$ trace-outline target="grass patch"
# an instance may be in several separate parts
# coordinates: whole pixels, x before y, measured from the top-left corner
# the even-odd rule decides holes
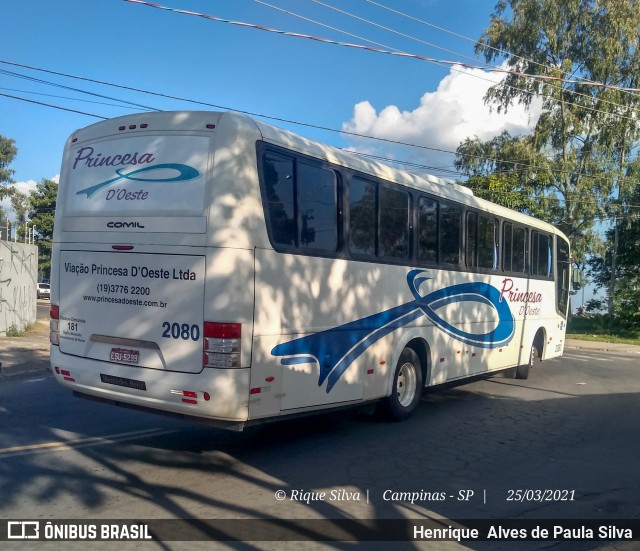
[[[6,330],[6,337],[23,337],[27,333],[32,331],[37,327],[37,322],[35,323],[31,323],[26,325],[23,329],[19,329],[14,323]]]
[[[627,320],[619,320],[605,314],[598,315],[576,316],[570,318],[567,331],[567,338],[589,341],[594,341],[627,344],[640,345],[640,327],[636,324],[631,323]]]
[[[640,345],[640,338],[625,338],[607,334],[595,334],[567,333],[565,338],[570,339],[597,342],[617,343],[621,344]]]
[[[18,328],[15,324],[12,324],[6,331],[6,336],[9,337],[20,337],[24,335],[24,332],[19,329]]]

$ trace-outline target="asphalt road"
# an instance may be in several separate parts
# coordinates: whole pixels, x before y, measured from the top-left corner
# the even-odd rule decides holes
[[[415,417],[403,423],[385,424],[366,412],[342,412],[267,425],[235,433],[77,399],[48,377],[0,384],[0,518],[159,519],[191,518],[370,519],[382,518],[527,519],[640,518],[640,377],[640,358],[627,354],[569,350],[564,358],[545,362],[535,369],[527,381],[498,377],[425,395]],[[552,543],[439,543],[433,544],[407,543],[404,548],[455,549],[544,549]],[[342,544],[258,543],[217,544],[206,548],[268,549],[353,548],[354,542]],[[563,501],[517,500],[516,490],[566,490]],[[563,542],[553,549],[635,549],[635,543],[617,544]],[[179,543],[146,543],[148,549],[178,549]],[[420,498],[412,502],[398,492],[419,492]],[[33,549],[55,549],[53,544],[32,542]],[[192,541],[188,549],[207,547]],[[22,541],[7,546],[25,549]],[[304,536],[314,540],[313,530]]]
[[[48,320],[50,316],[50,301],[47,299],[37,299],[37,320]]]

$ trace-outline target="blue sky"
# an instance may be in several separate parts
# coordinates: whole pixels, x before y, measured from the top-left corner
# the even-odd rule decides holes
[[[491,113],[482,103],[482,94],[496,76],[451,69],[416,60],[358,50],[216,22],[116,0],[23,0],[3,4],[3,48],[1,60],[212,103],[229,108],[323,126],[451,150],[467,135],[477,134],[486,139],[506,128],[516,133],[525,131],[537,118],[515,107],[506,117]],[[461,56],[475,57],[472,43],[383,9],[365,0],[325,0],[330,5],[394,30],[460,54],[445,52],[334,11],[312,0],[272,0],[268,3],[385,45],[392,49],[448,60],[470,61]],[[0,134],[15,139],[19,152],[12,166],[19,189],[31,189],[35,181],[59,175],[63,145],[71,132],[101,119],[59,110],[0,96]],[[111,118],[140,110],[129,108],[113,100],[95,97],[10,75],[7,71],[165,110],[203,108],[186,103],[75,80],[0,63],[0,92]],[[339,41],[366,44],[364,41],[278,11],[254,0],[157,0],[162,5]],[[382,4],[422,20],[475,39],[488,24],[495,2],[491,0],[378,0]],[[443,168],[442,175],[453,166],[453,155],[396,147],[296,125],[274,122],[304,135],[340,147],[346,147]]]

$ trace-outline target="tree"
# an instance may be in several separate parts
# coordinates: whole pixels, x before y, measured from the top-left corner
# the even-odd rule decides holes
[[[628,204],[622,205],[622,209],[617,218],[615,226],[606,232],[607,251],[603,256],[594,256],[589,263],[589,273],[593,278],[597,289],[603,288],[607,290],[607,301],[613,304],[613,311],[617,320],[621,321],[628,330],[640,330],[640,184],[637,179],[640,175],[640,159],[636,161],[630,168],[629,175],[636,183],[628,195]],[[613,271],[618,283],[617,287],[618,291],[611,294],[610,283]]]
[[[29,196],[15,189],[12,189],[10,196],[12,207],[15,214],[15,224],[18,232],[17,236],[20,241],[24,236],[24,230],[27,219],[27,214],[31,206]]]
[[[0,135],[0,184],[13,183],[12,175],[14,174],[14,171],[8,168],[8,167],[14,159],[17,154],[17,150],[14,140]]]
[[[518,174],[519,189],[527,192],[526,185],[533,186],[544,216],[568,235],[578,256],[584,254],[593,235],[594,222],[602,216],[617,212],[629,191],[630,181],[626,175],[636,156],[640,130],[637,119],[640,96],[626,92],[621,88],[637,88],[640,75],[640,6],[637,0],[499,0],[489,25],[481,37],[476,52],[490,62],[504,59],[510,72],[502,81],[490,89],[485,99],[501,112],[517,102],[529,107],[535,97],[542,98],[542,113],[531,135],[518,138],[507,136],[499,144],[463,143],[458,151],[457,167],[471,175],[477,163],[467,156],[470,145],[487,147],[492,156],[482,175],[486,176],[498,170]],[[497,161],[507,146],[521,149],[523,163],[503,167]],[[593,81],[606,86],[592,86]]]
[[[50,277],[51,261],[51,250],[53,235],[54,216],[57,197],[57,184],[54,180],[43,179],[37,186],[35,191],[30,195],[29,200],[31,209],[29,213],[30,222],[35,226],[35,242],[39,250],[39,268],[43,273],[44,277]]]
[[[543,157],[535,153],[531,137],[512,137],[507,130],[485,143],[476,137],[467,139],[458,146],[456,164],[459,169],[464,170],[469,177],[466,182],[460,182],[471,188],[476,195],[517,211],[534,216],[544,217],[545,212],[536,196],[545,186],[546,180],[544,170],[541,168],[545,161]],[[536,165],[540,166],[538,174],[529,168]]]
[[[4,185],[13,183],[12,175],[15,174],[13,170],[8,168],[11,163],[17,154],[17,150],[14,140],[0,135],[0,201],[12,195],[13,189]],[[3,221],[6,217],[3,209],[0,207],[0,221]]]

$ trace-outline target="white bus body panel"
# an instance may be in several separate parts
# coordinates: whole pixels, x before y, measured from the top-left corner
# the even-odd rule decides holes
[[[104,252],[62,250],[60,254],[60,351],[66,354],[110,362],[123,363],[117,360],[118,350],[135,349],[136,361],[128,357],[122,360],[146,368],[198,373],[202,370],[202,335],[205,276],[205,257],[198,256]]]
[[[419,269],[424,280],[419,286],[420,297],[426,297],[430,316],[421,310],[410,290],[407,267],[285,254],[265,250],[256,252],[256,305],[252,377],[280,375],[280,384],[269,389],[271,394],[252,397],[252,413],[271,415],[314,407],[380,398],[389,394],[396,363],[404,347],[414,339],[422,341],[428,350],[425,386],[442,384],[527,363],[537,330],[550,335],[560,332],[555,305],[554,282],[440,270]],[[428,296],[441,297],[443,291],[473,284],[484,293],[481,301],[470,293],[455,295],[449,300],[436,299],[430,304]],[[544,360],[561,355],[564,341],[553,344],[547,339],[544,344]],[[291,347],[288,354],[282,354],[281,367],[272,365],[279,348],[300,342],[300,347]],[[341,369],[340,360],[350,355],[361,342],[363,351],[347,362],[341,375],[332,369]],[[498,343],[489,336],[501,325],[506,325],[504,337]],[[328,336],[320,345],[317,337],[322,332]]]
[[[275,252],[268,238],[257,170],[256,143],[260,140],[445,198],[508,218],[521,215],[460,192],[436,179],[403,173],[234,114],[180,112],[141,114],[108,121],[77,131],[67,144],[60,181],[52,260],[52,304],[59,306],[59,346],[52,346],[51,360],[58,381],[76,391],[106,399],[188,415],[238,423],[373,400],[390,395],[396,364],[405,345],[420,342],[426,356],[425,386],[449,382],[526,363],[537,331],[544,331],[543,360],[562,354],[564,322],[556,310],[554,281],[455,270],[422,268]],[[240,369],[203,368],[203,323],[208,322],[242,324]],[[553,233],[553,228],[524,217],[519,221]],[[490,340],[498,328],[499,342]]]
[[[108,121],[79,130],[67,142],[61,175],[52,259],[52,304],[59,306],[59,346],[51,346],[51,365],[59,382],[80,393],[125,403],[188,415],[239,423],[248,419],[253,307],[254,245],[267,245],[256,171],[255,142],[262,137],[251,120],[231,114],[190,112],[141,114]],[[242,324],[241,368],[221,369],[203,367],[203,321]],[[232,163],[241,170],[228,170]]]
[[[64,354],[54,345],[51,349],[51,366],[59,366],[70,373],[70,377],[58,375],[56,377],[61,384],[75,391],[102,399],[195,417],[204,417],[237,423],[245,422],[248,417],[249,369],[222,370],[218,369],[204,369],[201,373],[190,374],[186,380],[184,373],[139,368],[134,366],[119,365]],[[101,374],[105,374],[114,380],[118,378],[130,381],[144,381],[146,389],[142,390],[105,383],[101,380]],[[184,394],[177,393],[185,390],[197,393],[197,397],[189,402],[183,402]],[[205,399],[204,392],[210,393],[210,400]]]

